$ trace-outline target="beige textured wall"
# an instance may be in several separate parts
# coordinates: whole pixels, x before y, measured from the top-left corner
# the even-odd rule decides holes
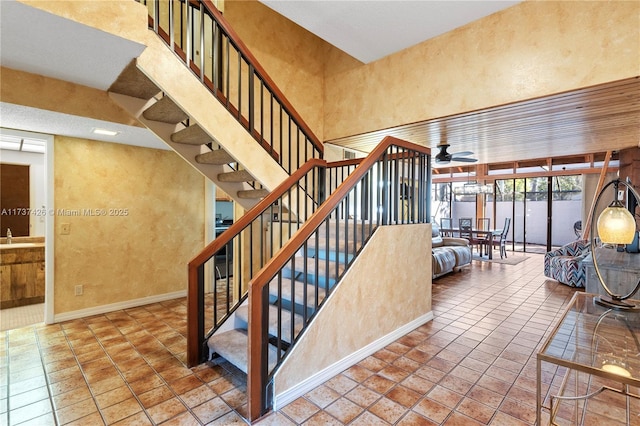
[[[186,264],[204,246],[204,178],[173,152],[57,136],[54,141],[55,206],[55,314],[184,290],[187,286]],[[108,216],[64,216],[59,209],[74,211],[78,209],[106,209]],[[74,285],[84,284],[84,296],[74,296]],[[122,216],[109,216],[109,209],[128,209]],[[70,235],[61,235],[62,224],[70,224]]]
[[[275,381],[275,394],[280,394],[360,349],[431,311],[432,264],[431,259],[431,225],[427,224],[380,227],[364,249],[310,327],[299,341],[278,372]],[[324,330],[337,330],[328,335]]]
[[[331,60],[341,64],[341,68],[359,62],[255,0],[248,1],[224,0],[225,8],[224,15],[241,38],[319,139],[324,140],[323,133],[324,75],[327,62]]]
[[[327,140],[419,121],[542,96],[640,75],[640,1],[527,1],[423,43],[362,67],[335,74],[325,80],[324,136]]]

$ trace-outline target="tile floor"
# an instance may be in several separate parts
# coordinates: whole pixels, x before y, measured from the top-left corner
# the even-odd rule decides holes
[[[542,255],[530,255],[519,265],[509,265],[474,262],[473,268],[437,279],[433,287],[434,320],[410,333],[259,422],[263,425],[437,425],[532,425],[535,421],[535,352],[575,290],[542,277]],[[152,424],[175,425],[221,425],[244,424],[241,416],[245,411],[245,387],[243,374],[226,363],[189,369],[185,367],[185,299],[180,299],[47,326],[41,324],[0,333],[0,425],[139,425]],[[623,418],[616,396],[608,395],[593,403],[600,413],[591,413],[586,424],[620,425]],[[558,387],[563,371],[557,368],[545,370],[544,380],[552,389]],[[559,411],[559,424],[568,424],[575,416],[575,408],[565,407]],[[631,424],[640,426],[640,405],[633,401]]]

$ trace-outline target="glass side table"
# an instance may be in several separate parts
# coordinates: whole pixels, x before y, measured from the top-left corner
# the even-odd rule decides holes
[[[576,424],[583,424],[588,400],[604,392],[614,392],[625,396],[626,404],[626,424],[631,425],[630,398],[640,399],[640,395],[631,391],[630,387],[640,388],[640,313],[627,313],[605,308],[594,303],[595,294],[576,292],[563,315],[552,331],[537,355],[537,391],[536,406],[537,424],[541,425],[543,408],[549,411],[549,424],[555,424],[556,415],[561,402],[568,401],[575,403],[575,416]],[[544,399],[542,392],[543,363],[550,363],[567,369],[557,392],[553,395],[552,386],[549,390],[548,406],[543,406]],[[570,395],[565,394],[570,374],[573,370],[575,383]],[[586,379],[579,383],[579,373],[585,373]],[[577,420],[581,415],[582,421]],[[638,418],[634,417],[636,423]]]

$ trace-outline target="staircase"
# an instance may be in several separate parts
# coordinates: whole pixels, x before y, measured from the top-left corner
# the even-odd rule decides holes
[[[300,345],[306,331],[331,300],[331,295],[379,226],[429,222],[430,150],[388,136],[360,165],[360,160],[328,164],[322,160],[322,145],[215,8],[208,1],[196,0],[188,2],[148,2],[149,24],[159,37],[146,39],[144,52],[130,63],[109,89],[110,97],[248,211],[189,263],[187,359],[190,366],[205,362],[213,356],[226,359],[247,374],[248,416],[251,421],[263,415],[271,404],[269,390],[275,373],[295,345]],[[225,263],[225,277],[216,274],[220,261]],[[213,53],[211,64],[198,51]],[[407,192],[416,197],[407,201]],[[211,31],[198,30],[206,25]]]
[[[278,276],[272,279],[268,286],[269,312],[268,316],[269,354],[269,373],[273,370],[279,360],[281,351],[288,349],[299,335],[308,321],[316,312],[363,244],[365,235],[370,235],[375,229],[376,225],[369,223],[352,223],[329,220],[318,229],[314,238],[287,263]],[[234,329],[214,334],[206,341],[212,358],[222,357],[244,372],[248,371],[247,349],[248,345],[249,310],[248,305],[244,304],[235,311]]]
[[[259,181],[240,165],[234,157],[219,144],[179,106],[142,72],[133,60],[127,67],[109,89],[110,96],[122,107],[144,124],[173,149],[246,209],[252,207],[269,192]]]

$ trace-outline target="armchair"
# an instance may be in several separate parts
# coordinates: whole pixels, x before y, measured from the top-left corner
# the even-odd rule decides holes
[[[583,261],[590,251],[590,242],[583,240],[579,240],[567,244],[557,249],[546,253],[544,259],[544,275],[555,280],[572,287],[585,287],[586,272]]]

